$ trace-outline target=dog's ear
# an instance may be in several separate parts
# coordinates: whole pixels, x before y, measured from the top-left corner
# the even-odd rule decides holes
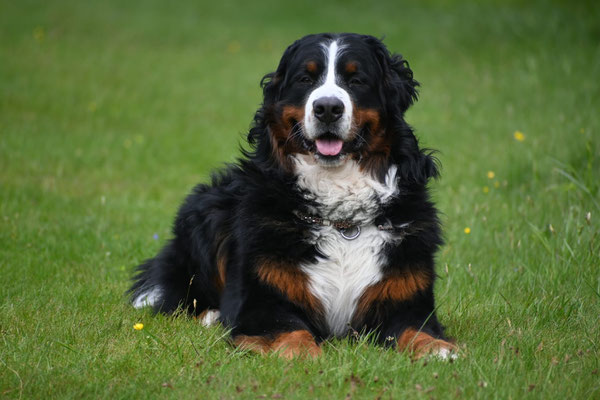
[[[401,55],[397,54],[388,55],[387,62],[389,66],[389,70],[385,78],[385,83],[389,95],[388,100],[394,103],[393,105],[399,109],[402,114],[418,99],[418,93],[417,88],[419,84],[413,77],[413,73],[407,61],[403,59]]]
[[[426,184],[429,178],[438,176],[437,160],[429,150],[419,148],[418,142],[411,128],[404,119],[404,113],[418,98],[417,88],[419,84],[415,79],[407,61],[398,54],[391,54],[381,41],[373,37],[366,37],[370,45],[374,49],[383,77],[380,92],[385,109],[388,134],[392,136],[392,149],[391,156],[394,163],[398,165],[398,173],[401,180],[421,184]]]
[[[298,41],[296,41],[286,49],[275,72],[267,73],[261,80],[260,84],[263,90],[263,106],[269,106],[274,104],[279,100],[286,76],[289,62],[299,46]]]
[[[365,40],[374,52],[378,62],[382,76],[382,92],[384,103],[387,107],[387,111],[392,115],[402,114],[417,100],[418,96],[417,88],[419,84],[415,79],[407,61],[399,54],[391,54],[381,40],[371,36],[365,36]]]
[[[263,102],[260,108],[256,112],[254,118],[254,123],[247,136],[249,144],[257,147],[254,153],[248,152],[243,153],[247,155],[255,154],[256,155],[261,154],[267,157],[272,151],[266,147],[271,145],[268,140],[262,140],[267,138],[267,127],[269,123],[269,119],[272,118],[272,112],[275,105],[279,101],[287,72],[289,61],[296,50],[299,46],[298,41],[296,41],[286,49],[275,72],[265,74],[259,83],[263,91]]]

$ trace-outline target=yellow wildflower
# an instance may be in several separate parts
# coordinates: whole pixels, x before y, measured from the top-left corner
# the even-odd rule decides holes
[[[39,27],[39,26],[35,28],[33,32],[34,39],[39,42],[43,41],[45,37],[45,30],[43,27]]]
[[[488,171],[487,174],[488,179],[493,179],[495,177],[495,173],[492,171]]]
[[[499,181],[495,181],[494,183],[494,187],[497,188],[501,187],[500,186],[500,182]]]
[[[522,142],[525,140],[525,136],[522,132],[518,131],[515,131],[514,133],[514,137],[517,141]]]
[[[470,227],[466,227],[464,230],[465,235],[466,234],[470,234],[471,231]]]
[[[143,329],[144,327],[143,323],[137,323],[133,325],[133,329],[138,331]]]
[[[489,188],[488,186],[484,186],[482,190],[484,194],[485,192],[485,194],[489,193]]]
[[[240,51],[241,47],[240,43],[239,42],[234,40],[234,41],[229,42],[227,46],[227,52],[234,54]]]

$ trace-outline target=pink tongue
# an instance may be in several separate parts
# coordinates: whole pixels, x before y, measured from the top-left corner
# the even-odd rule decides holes
[[[340,153],[343,145],[343,141],[338,139],[317,139],[316,142],[317,151],[323,155],[330,156],[334,156]]]

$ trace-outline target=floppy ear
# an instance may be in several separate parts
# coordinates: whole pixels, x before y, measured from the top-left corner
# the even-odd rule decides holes
[[[419,184],[425,185],[430,178],[435,178],[439,175],[438,168],[438,161],[433,155],[433,151],[426,149],[421,149],[411,127],[404,119],[404,114],[417,98],[417,89],[418,83],[414,80],[407,62],[398,55],[390,57],[392,78],[388,79],[392,86],[387,89],[389,94],[388,101],[394,102],[388,107],[389,123],[388,129],[393,136],[392,156],[398,167],[399,175],[402,180]]]
[[[247,136],[248,143],[250,144],[251,150],[242,149],[242,153],[247,157],[261,163],[266,170],[272,168],[282,171],[289,171],[290,167],[286,152],[295,145],[295,141],[284,141],[281,137],[288,134],[291,126],[287,127],[287,121],[282,120],[282,111],[280,101],[286,82],[290,62],[294,54],[300,46],[300,41],[296,41],[286,49],[275,72],[269,73],[264,76],[260,83],[263,90],[263,101],[261,107],[255,112],[253,124]]]
[[[299,46],[299,41],[297,41],[287,47],[282,56],[276,71],[265,75],[261,80],[260,84],[263,90],[263,106],[269,106],[279,101],[282,87],[286,77],[289,62]]]
[[[381,94],[387,117],[387,134],[392,136],[392,149],[391,153],[392,161],[398,165],[398,174],[401,180],[421,184],[426,184],[429,178],[438,176],[437,160],[432,155],[432,151],[420,148],[411,128],[404,119],[404,113],[418,98],[417,88],[419,84],[413,77],[413,73],[407,61],[398,54],[391,54],[379,39],[369,37],[379,62],[383,76],[383,83],[381,89]]]
[[[403,59],[401,55],[398,54],[388,55],[387,62],[389,66],[385,81],[391,101],[395,104],[403,114],[418,98],[418,93],[417,88],[419,84],[413,77],[413,73],[407,61]]]
[[[255,145],[259,145],[262,139],[266,134],[267,125],[268,125],[269,112],[272,108],[279,100],[289,61],[292,55],[296,50],[298,46],[298,40],[286,49],[275,72],[265,74],[259,83],[263,91],[263,101],[261,106],[254,115],[254,123],[247,136],[248,144]],[[264,140],[261,142],[265,143],[268,142]]]
[[[417,88],[419,84],[413,77],[413,73],[409,66],[408,62],[399,54],[391,54],[381,40],[368,35],[364,37],[367,43],[374,51],[380,67],[383,78],[382,93],[384,102],[387,106],[390,115],[398,114],[398,110],[402,114],[417,100],[418,96]]]

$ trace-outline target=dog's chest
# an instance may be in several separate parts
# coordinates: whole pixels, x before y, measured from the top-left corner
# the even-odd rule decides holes
[[[331,227],[318,228],[315,245],[319,251],[324,257],[318,258],[316,262],[302,266],[303,271],[308,275],[311,293],[320,301],[323,308],[326,322],[331,334],[337,336],[344,336],[347,332],[358,302],[365,289],[381,280],[381,269],[386,260],[382,250],[390,235],[377,229],[374,225],[363,226],[360,236],[353,240],[345,240],[336,229]]]
[[[307,199],[313,201],[317,205],[311,211],[324,218],[332,220],[350,220],[361,227],[361,233],[355,240],[344,239],[339,231],[331,226],[316,226],[310,240],[322,256],[313,263],[300,266],[308,277],[312,294],[321,302],[329,330],[332,335],[341,336],[346,334],[358,302],[365,289],[381,279],[383,265],[387,261],[383,251],[385,244],[394,240],[391,233],[377,229],[373,221],[377,216],[382,206],[398,194],[395,165],[391,167],[384,182],[379,182],[361,171],[355,161],[348,161],[344,166],[334,169],[327,169],[311,163],[307,158],[297,158],[296,163],[296,170],[298,177],[298,185]]]
[[[297,185],[303,192],[305,198],[317,204],[312,211],[321,217],[333,220],[351,220],[362,225],[373,220],[379,212],[382,205],[392,200],[398,193],[398,187],[396,179],[397,166],[392,165],[387,172],[384,182],[380,182],[361,170],[358,164],[352,160],[347,161],[344,165],[334,168],[326,168],[317,164],[308,156],[298,155],[294,160],[297,177]]]

